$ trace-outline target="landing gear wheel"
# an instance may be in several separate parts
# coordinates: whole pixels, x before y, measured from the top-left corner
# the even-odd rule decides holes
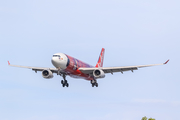
[[[96,83],[96,87],[98,87],[98,83]]]
[[[66,87],[69,87],[69,84],[67,82]]]
[[[63,80],[61,80],[62,87],[66,87],[64,86],[69,87],[68,81],[66,79],[66,74],[62,74],[63,76]]]
[[[61,82],[62,85],[64,83],[62,79]]]
[[[92,86],[93,87],[96,85],[93,83]]]

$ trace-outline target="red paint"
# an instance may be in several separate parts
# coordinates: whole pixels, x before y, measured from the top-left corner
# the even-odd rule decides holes
[[[76,78],[82,78],[88,80],[94,80],[94,77],[89,75],[90,74],[85,74],[78,70],[78,68],[83,68],[81,67],[87,68],[91,68],[95,66],[92,66],[79,60],[68,55],[65,56],[67,56],[69,60],[69,64],[65,70],[66,73],[70,76]],[[102,48],[98,61],[95,67],[103,67],[104,54],[105,50],[106,49]]]
[[[90,65],[79,60],[68,55],[65,56],[67,56],[69,60],[69,64],[65,70],[66,73],[70,76],[74,78],[82,78],[88,80],[93,80],[94,78],[94,77],[87,74],[85,74],[78,70],[78,68],[82,67],[89,68],[94,67]]]
[[[85,74],[78,70],[78,68],[83,68],[81,67],[87,68],[91,68],[95,66],[92,66],[79,60],[68,55],[65,55],[68,57],[69,61],[69,65],[67,67],[64,71],[65,72],[70,76],[76,78],[82,78],[88,80],[94,80],[94,77],[89,75],[90,74]],[[106,49],[102,48],[98,61],[95,67],[103,67],[104,54],[105,50]]]
[[[104,54],[105,50],[106,49],[102,48],[98,61],[95,67],[103,67]]]
[[[164,64],[166,64],[170,61],[168,59]]]

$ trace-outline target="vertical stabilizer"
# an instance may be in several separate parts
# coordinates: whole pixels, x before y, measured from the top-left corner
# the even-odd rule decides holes
[[[102,48],[98,61],[95,67],[103,67],[103,63],[105,50],[106,49]]]

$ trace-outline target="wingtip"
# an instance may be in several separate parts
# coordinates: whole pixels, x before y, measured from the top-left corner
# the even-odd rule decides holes
[[[10,65],[10,62],[8,60],[8,65]]]
[[[169,62],[169,58],[168,60],[163,64],[167,64]]]

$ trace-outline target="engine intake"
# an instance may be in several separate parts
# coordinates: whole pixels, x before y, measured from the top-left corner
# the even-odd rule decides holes
[[[53,78],[53,73],[49,70],[43,70],[42,73],[43,78],[44,78],[48,79]]]
[[[93,74],[95,78],[104,78],[105,76],[105,72],[104,74],[103,70],[99,69],[97,69],[93,71]]]

